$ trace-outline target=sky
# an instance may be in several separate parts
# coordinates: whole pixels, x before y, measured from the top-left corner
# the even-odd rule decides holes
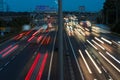
[[[20,12],[29,11],[34,11],[36,6],[41,5],[41,6],[45,6],[48,5],[46,6],[56,7],[57,9],[57,5],[55,0],[5,0],[3,1],[9,5],[10,12],[11,11],[15,11],[19,12],[20,10]],[[80,6],[85,6],[85,11],[89,11],[94,12],[100,11],[103,7],[103,2],[104,4],[105,0],[62,0],[62,2],[63,6],[62,6],[64,11],[79,11],[80,10]]]

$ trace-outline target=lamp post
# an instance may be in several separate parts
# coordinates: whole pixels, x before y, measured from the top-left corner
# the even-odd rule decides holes
[[[58,51],[59,55],[59,76],[60,80],[64,80],[64,78],[63,74],[64,76],[63,71],[63,20],[62,16],[63,18],[62,9],[62,0],[58,0],[58,20],[59,18],[58,23],[58,37],[59,47]]]

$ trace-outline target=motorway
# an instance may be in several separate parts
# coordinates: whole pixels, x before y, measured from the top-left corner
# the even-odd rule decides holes
[[[40,29],[36,30],[31,30],[22,32],[14,37],[8,40],[0,45],[0,80],[46,80],[57,79],[58,74],[56,74],[58,67],[56,67],[56,65],[58,62],[57,58],[58,52],[56,51],[54,51],[56,43],[56,39],[57,33],[56,29],[45,30],[41,31]],[[54,63],[53,61],[54,59]]]
[[[64,79],[67,80],[119,80],[120,78],[120,45],[116,42],[117,38],[119,41],[119,37],[115,36],[110,33],[97,33],[86,28],[84,28],[78,24],[76,24],[74,29],[72,29],[68,26],[64,27],[63,40],[63,45],[64,43],[63,50],[64,56],[63,56],[64,75]],[[38,27],[37,29],[33,29],[26,31],[24,31],[12,38],[4,42],[4,43],[0,44],[0,80],[59,80],[59,63],[58,48],[59,48],[58,44],[58,40],[57,29],[54,27],[49,29],[43,30],[42,29]]]
[[[73,56],[75,57],[71,56],[76,60],[77,67],[80,68],[79,71],[81,78],[83,76],[82,80],[84,79],[85,80],[119,80],[120,78],[120,45],[115,40],[120,38],[112,35],[114,34],[108,33],[110,34],[103,32],[105,33],[100,33],[88,30],[90,29],[88,28],[83,28],[85,27],[78,25],[80,24],[76,24],[76,27],[72,29],[71,30],[70,26],[66,26],[65,30],[66,30],[67,35],[65,35],[68,40],[69,44],[71,44],[67,46],[71,46],[72,52],[71,54],[75,55]],[[78,79],[76,80],[80,80],[82,79]]]

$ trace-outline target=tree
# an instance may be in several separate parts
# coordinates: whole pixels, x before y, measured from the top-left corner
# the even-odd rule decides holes
[[[112,22],[114,23],[115,19],[114,21],[115,17],[115,14],[116,10],[115,12],[116,8],[116,0],[106,0],[106,2],[105,2],[103,7],[104,21],[106,22],[103,22],[107,24],[108,22],[108,24]]]
[[[106,0],[105,4],[104,2],[103,12],[105,17],[104,16],[104,20],[105,22],[103,23],[107,23],[108,20],[108,23],[114,22],[112,23],[113,27],[112,25],[111,30],[115,32],[120,33],[119,31],[120,27],[120,15],[119,17],[120,13],[120,0]]]

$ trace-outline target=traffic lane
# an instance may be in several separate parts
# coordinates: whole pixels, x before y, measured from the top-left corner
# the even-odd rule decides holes
[[[16,43],[9,40],[10,41],[6,43],[1,45],[0,48],[0,52],[6,48],[11,45],[14,45]]]
[[[100,44],[103,45],[106,49],[107,50],[110,52],[112,52],[117,53],[115,52],[119,53],[120,49],[119,50],[119,46],[120,45],[116,44],[119,40],[119,37],[115,35],[112,35],[112,33],[106,34],[108,33],[103,33],[105,34],[101,33],[100,36],[97,37],[101,38],[104,37],[106,39],[110,41],[111,41],[112,44],[107,44],[109,43],[103,42],[106,44]],[[91,36],[95,36],[93,33]],[[115,44],[114,42],[115,40]]]
[[[9,63],[9,61],[5,64],[5,65]],[[12,60],[14,58],[13,56]],[[19,51],[18,50],[18,52],[19,52]],[[18,54],[17,53],[17,55],[18,55]],[[10,59],[9,58],[9,60],[10,60]],[[2,68],[1,69],[2,71]]]
[[[21,42],[21,40],[15,40],[14,36],[12,39],[10,39],[6,44],[6,42],[0,46],[0,52],[1,54],[2,50],[8,50],[5,48],[9,48],[8,47],[16,44]],[[17,36],[19,35],[23,36],[20,34],[24,33],[22,31],[21,33],[17,35]],[[28,31],[30,35],[30,32],[28,30],[27,34],[28,36]],[[35,31],[31,31],[32,33],[31,34]],[[15,36],[15,37],[16,37],[16,36]]]
[[[66,42],[65,42],[67,46],[68,49],[67,49],[67,52],[66,51],[64,55],[66,56],[64,58],[67,58],[67,61],[68,63],[63,63],[66,64],[66,66],[69,66],[67,67],[67,70],[69,70],[67,73],[69,73],[69,74],[65,74],[65,78],[68,78],[69,79],[70,78],[70,79],[75,79],[75,80],[78,80],[81,79],[82,80],[81,71],[80,71],[80,67],[78,63],[78,61],[76,57],[77,57],[75,53],[76,53],[76,50],[73,50],[73,47],[71,47],[71,43],[69,43],[69,39],[67,34],[65,34],[65,39],[66,39]],[[69,64],[67,65],[67,64]],[[65,61],[66,61],[66,60]],[[70,75],[69,75],[70,74]]]
[[[40,43],[34,43],[37,41],[35,39],[29,43],[36,45],[36,44],[39,45],[36,49],[36,50],[32,56],[31,57],[26,64],[24,68],[20,73],[20,74],[17,79],[18,80],[24,80],[25,79],[27,74],[28,74],[28,72],[33,64],[35,62],[33,62],[35,59],[38,53],[39,54],[40,54],[43,58],[45,53],[42,53],[45,52],[45,47],[43,48],[41,43],[45,40],[46,37],[44,36],[46,36],[50,33],[45,33],[44,35],[43,33],[42,41],[38,42]],[[42,46],[42,52],[40,52],[39,50]],[[40,60],[40,63],[39,64],[42,62]],[[40,65],[37,66],[39,67]],[[40,58],[39,57],[39,59],[40,59]]]
[[[75,52],[78,50],[74,49],[74,47],[73,47],[71,42],[71,38],[73,38],[74,34],[73,32],[73,35],[69,35],[69,32],[68,34],[66,30],[67,35],[66,33],[66,36],[68,41],[65,41],[70,43],[68,43],[69,45],[71,50],[70,53],[71,57],[71,61],[76,61],[71,63],[74,65],[72,65],[73,69],[74,72],[75,70],[74,74],[75,72],[76,78],[77,79],[82,79],[83,80],[84,78],[84,76],[82,72],[81,67],[79,64],[78,57],[78,53]],[[75,48],[76,48],[77,47],[75,47]],[[76,65],[75,66],[75,64],[76,64]],[[76,69],[77,69],[78,70],[76,70]],[[77,73],[76,74],[76,72],[77,72]]]
[[[52,44],[52,42],[49,43],[48,45],[42,44],[40,43],[40,45],[37,51],[36,51],[36,54],[40,54],[41,57],[39,58],[39,63],[37,63],[37,65],[35,66],[35,69],[34,69],[32,74],[34,74],[34,75],[32,75],[29,78],[25,76],[28,75],[28,72],[30,69],[31,64],[33,64],[33,63],[30,63],[34,61],[30,60],[31,62],[28,62],[28,64],[26,64],[27,68],[25,67],[25,69],[24,69],[27,73],[24,73],[24,71],[21,72],[21,76],[22,76],[22,78],[20,77],[20,79],[25,79],[28,80],[28,79],[35,79],[37,77],[38,73],[40,73],[41,74],[42,73],[43,76],[45,75],[46,76],[47,74],[44,74],[48,72],[48,70],[46,70],[47,68],[46,68],[46,65],[49,65],[49,64],[47,64],[50,61],[48,60],[50,56],[49,49],[50,50]],[[48,35],[45,35],[45,37],[44,38],[48,38],[46,36],[50,36],[49,34],[51,34],[51,32],[50,32]],[[46,59],[44,58],[46,54],[47,55],[47,58]],[[32,59],[34,59],[36,56],[35,54]],[[45,63],[43,63],[44,59],[45,59]],[[45,72],[43,72],[44,71],[44,68],[45,68]],[[52,33],[52,37],[54,34]],[[46,78],[46,77],[42,77],[42,78]],[[50,45],[50,47],[47,46]],[[45,67],[42,67],[44,65]],[[47,54],[45,53],[48,52]],[[40,72],[38,72],[40,70]],[[43,71],[41,72],[41,70]],[[42,39],[45,40],[45,39]],[[37,74],[35,75],[35,74]],[[43,42],[43,41],[42,41]],[[29,67],[29,68],[28,68]]]
[[[86,44],[83,43],[86,43],[86,39],[88,39],[88,38],[93,38],[93,37],[86,37],[86,36],[81,36],[81,34],[77,30],[75,30],[75,34],[76,34],[76,36],[78,36],[76,37],[76,40],[78,40],[79,41],[80,39],[82,40],[82,43],[79,44],[83,44],[82,47],[83,48],[84,45],[87,48]],[[91,66],[91,62],[90,62],[91,60],[90,59],[88,61],[86,60],[87,61],[87,64],[89,63],[89,66],[91,66],[93,69],[96,68],[94,66]],[[104,76],[105,74],[103,73],[104,75],[101,76],[104,77],[104,79],[108,79]],[[81,54],[84,53],[85,54],[84,52],[83,52],[85,49],[84,48]],[[86,58],[86,55],[82,55],[85,56],[85,59],[88,59],[88,58]],[[84,41],[83,39],[80,38],[85,37]],[[97,63],[96,60],[93,58],[93,60],[95,60],[95,62]],[[93,73],[93,72],[89,71],[89,73]],[[96,74],[94,79],[96,79]],[[88,79],[90,78],[87,75]],[[101,73],[101,71],[98,72]],[[91,69],[92,70],[90,67],[89,69]],[[98,63],[97,65],[99,65]],[[101,67],[99,68],[100,69]],[[94,73],[97,74],[97,73]],[[78,35],[78,34],[80,34]],[[79,37],[77,38],[77,37]],[[74,35],[75,36],[75,35]],[[83,66],[84,67],[84,66]],[[93,68],[94,67],[94,68]],[[86,70],[86,69],[85,69]],[[102,70],[102,69],[101,70]],[[94,71],[94,70],[93,70]],[[100,76],[99,77],[100,77]]]
[[[100,44],[103,45],[108,51],[110,51],[110,52],[115,52],[119,50],[116,50],[116,49],[119,49],[117,48],[118,46],[117,45],[112,46],[112,45],[108,44],[108,43],[104,42],[105,44]],[[86,37],[84,38],[89,39],[89,40],[94,39],[96,35],[92,34],[88,36],[86,35]],[[102,35],[102,37],[101,36],[97,36],[97,37],[101,37],[102,38],[102,37],[105,37],[105,38],[109,39],[111,42],[112,40],[110,40],[110,37],[107,37],[108,35],[110,35],[110,34],[106,34],[106,37],[105,34]],[[81,31],[79,29],[74,29],[78,31]],[[85,34],[85,31],[84,31],[84,34]],[[113,36],[114,37],[114,36]],[[112,39],[112,38],[111,39]],[[114,39],[114,38],[113,38]],[[115,49],[115,50],[114,49]]]
[[[99,46],[93,43],[91,43],[95,45],[95,46],[98,50],[99,51],[105,54],[103,55],[107,57],[107,59],[108,59],[113,63],[117,66],[116,67],[120,68],[119,65],[120,67],[120,57],[119,53],[116,52],[118,51],[114,51],[110,52],[106,50],[101,49]],[[88,45],[89,45],[89,44],[88,43]],[[108,48],[109,48],[109,47],[108,46]]]
[[[88,45],[89,52],[90,50],[95,56],[98,61],[97,61],[100,65],[101,63],[102,68],[104,71],[109,77],[111,80],[111,78],[117,80],[119,79],[119,72],[116,71],[114,67],[113,69],[113,66],[106,61],[99,53],[99,52],[92,48],[90,48],[92,47]],[[104,56],[104,53],[103,54]]]
[[[8,49],[6,49],[6,51],[2,54],[0,55],[3,55],[7,53],[7,55],[4,56],[6,57],[2,57],[1,60],[3,64],[9,61],[12,57],[13,56],[20,54],[20,50],[21,51],[31,43],[29,43],[24,40],[22,40],[16,43],[17,44],[12,45],[12,47]],[[14,51],[13,49],[16,45],[17,47]],[[8,53],[8,52],[9,52],[10,53]]]
[[[12,41],[13,37],[0,44],[0,47],[4,46],[2,45],[7,45],[8,44]],[[0,49],[2,49],[1,47]]]
[[[113,55],[120,60],[120,55],[119,48],[118,47],[114,47],[114,45],[101,44],[106,50],[107,51],[111,53]]]
[[[38,46],[39,45],[30,44],[29,46],[24,49],[24,50],[19,53],[22,53],[17,56],[12,56],[15,58],[9,62],[10,63],[6,65],[0,72],[0,79],[2,80],[6,80],[11,79],[12,80],[16,80],[20,73],[23,69],[25,65],[28,61],[33,55],[33,54]]]
[[[114,53],[113,56],[115,56],[115,58],[120,59],[119,55],[118,52],[119,53],[116,47],[117,46],[114,46],[103,41],[105,43],[103,44],[104,43],[100,44],[99,43],[101,42],[98,43],[94,40],[95,39],[98,37],[93,37],[95,38],[93,40],[92,38],[89,39],[93,42],[95,42],[93,43],[97,46],[97,50],[98,48],[101,52],[105,52],[106,50],[110,52],[111,54]],[[100,45],[99,46],[95,44],[96,43],[98,44]],[[99,47],[100,47],[100,48],[99,49]],[[100,49],[101,48],[103,49]],[[117,54],[117,57],[116,55]]]
[[[105,54],[104,54],[108,59],[111,59],[112,58],[112,60],[110,60],[112,63],[116,64],[116,66],[118,66],[119,67],[119,65],[118,64],[120,63],[120,56],[118,52],[117,49],[115,50],[115,48],[114,49],[112,45],[108,45],[104,43],[104,44],[100,44],[98,43],[103,48],[104,48],[104,50],[102,50],[99,46],[93,43],[97,47],[98,51],[99,51]],[[106,49],[106,47],[108,48]],[[104,46],[105,46],[105,47]],[[108,47],[107,46],[108,46]]]
[[[14,38],[12,38],[9,43],[7,43],[3,44],[1,48],[0,49],[1,49],[0,53],[1,55],[0,65],[1,67],[8,62],[10,61],[8,60],[10,60],[12,56],[17,55],[18,55],[19,51],[21,51],[29,44],[24,40],[14,40]],[[19,33],[21,34],[17,34],[20,35],[24,33],[24,32]],[[28,36],[28,31],[30,35],[30,33],[28,30],[27,34]],[[5,55],[5,57],[1,57],[4,55]],[[32,33],[35,31],[31,31]],[[5,46],[6,48],[4,48]],[[12,39],[13,39],[13,40],[12,41]],[[6,47],[6,46],[7,46],[8,47]],[[14,49],[14,47],[15,47],[15,48]],[[3,48],[5,49],[2,49]]]
[[[3,70],[4,71],[4,68],[3,68],[4,66],[7,66],[10,63],[10,61],[7,62],[7,63],[5,63],[5,65],[0,69],[2,71]],[[8,60],[11,60],[11,61],[16,58],[16,56],[13,56],[11,55],[11,58],[8,58]],[[15,51],[15,52],[13,52],[13,54],[20,53],[22,52],[22,50],[19,51],[19,50],[17,52]],[[35,46],[36,44],[28,45],[32,47],[32,46]],[[26,50],[26,53],[27,51],[31,51],[31,49],[30,50],[28,49],[28,50]],[[23,44],[27,42],[21,41],[24,42]],[[33,51],[35,48],[33,47]],[[25,49],[23,51],[25,51]],[[10,68],[10,67],[7,67]],[[22,55],[20,54],[20,55]],[[22,46],[23,47],[23,46]],[[29,47],[28,48],[29,48]],[[37,47],[36,47],[37,48]],[[23,54],[23,53],[22,53]],[[18,54],[17,54],[18,55]],[[22,62],[22,61],[21,61]],[[17,63],[17,62],[16,62]],[[22,66],[22,65],[21,65]],[[11,69],[12,70],[12,69]],[[16,71],[17,71],[17,70]],[[11,71],[10,72],[11,72]]]
[[[92,31],[92,34],[90,34],[94,36],[101,37],[99,36],[105,37],[111,40],[118,41],[120,40],[119,36],[116,35],[111,33],[106,33],[105,31],[103,32],[98,32],[100,31],[96,32]],[[90,32],[89,30],[88,32]],[[81,29],[81,28],[80,27],[80,29]]]
[[[54,66],[54,65],[52,65],[53,61],[55,61],[53,58],[55,54],[54,51],[55,46],[56,38],[57,31],[50,31],[50,34],[47,36],[50,36],[51,40],[50,38],[50,43],[44,47],[46,48],[46,51],[48,51],[48,56],[45,67],[44,71],[42,75],[41,80],[45,80],[50,79],[52,74],[50,73],[53,71],[52,67],[49,67],[51,66],[49,65]],[[55,74],[54,77],[56,76]],[[58,64],[55,65],[56,66]],[[50,70],[51,68],[51,72]],[[42,48],[41,47],[41,49],[42,49]],[[52,59],[52,62],[51,60]],[[56,70],[56,72],[57,72],[57,71]],[[50,77],[49,78],[49,76],[50,76]],[[55,68],[55,67],[54,67],[54,68]]]
[[[42,68],[45,68],[42,70],[44,71],[40,73],[42,73],[42,75],[40,79],[44,79],[43,80],[48,78],[47,75],[48,77],[48,73],[49,69],[48,71],[49,68],[50,60],[52,49],[54,39],[56,31],[55,33],[55,31],[53,32],[54,31],[50,32],[50,33],[46,38],[50,36],[50,40],[49,44],[45,45],[43,45],[45,44],[41,45],[39,52],[42,54],[44,54],[47,50],[48,54],[48,55],[46,63],[43,64],[46,65]],[[41,68],[39,69],[41,70]],[[41,64],[42,66],[42,63]],[[36,73],[36,72],[35,71],[35,73]]]
[[[48,80],[59,80],[60,79],[59,76],[59,60],[58,47],[58,32],[56,32],[56,40],[54,42],[53,53],[52,51],[51,58],[49,67]]]
[[[109,76],[112,75],[107,73]],[[115,62],[112,60],[113,63]],[[117,64],[117,66],[120,66]],[[118,68],[120,68],[118,67]],[[91,50],[91,49],[90,49]],[[108,56],[108,55],[107,56]],[[111,59],[110,59],[111,60]],[[115,64],[116,64],[116,63]],[[103,67],[104,68],[104,67]],[[114,69],[115,70],[115,69]],[[116,73],[117,74],[117,73]],[[118,76],[117,77],[118,77]],[[110,78],[110,77],[109,77]]]
[[[90,68],[92,67],[91,71],[92,69],[92,73],[97,74],[98,74],[100,75],[105,79],[106,79],[102,73],[102,76],[101,73],[101,71],[99,71],[99,73],[96,71],[96,73],[94,72],[95,70],[94,71],[95,67],[92,65],[90,64],[92,64],[90,59],[86,56],[85,49],[87,49],[86,41],[85,41],[80,38],[81,37],[77,35],[79,34],[75,34],[74,36],[76,41],[72,41],[74,42],[78,41],[76,42],[80,43],[80,46],[79,46],[81,50],[82,53],[80,53],[84,55],[82,56],[86,58],[84,59],[88,59],[86,60],[87,62],[88,64],[89,62]],[[93,59],[95,62],[97,61],[93,58]],[[100,68],[102,67],[98,68],[101,70]],[[86,76],[86,77],[90,78],[87,76]],[[96,79],[96,74],[95,76]],[[98,63],[97,65],[99,65]],[[90,71],[89,73],[91,73]],[[81,46],[82,46],[82,47],[81,48]],[[88,52],[89,52],[89,51],[88,50]],[[81,62],[82,62],[82,61],[81,60]],[[84,66],[83,67],[84,69]],[[86,69],[85,68],[85,70],[86,70]],[[85,71],[84,70],[84,72],[85,72]],[[99,75],[99,77],[100,77],[100,76]]]
[[[112,33],[104,33],[106,34],[101,34],[101,36],[108,38],[108,39],[116,41],[116,42],[120,40],[120,37]]]
[[[75,75],[74,74],[72,65],[71,60],[69,54],[70,54],[68,50],[68,46],[66,36],[65,37],[66,34],[64,32],[63,42],[64,46],[63,49],[64,57],[63,55],[64,60],[63,58],[64,64],[64,75],[65,73],[64,79],[66,80],[70,80],[75,79]]]
[[[0,59],[1,63],[1,67],[5,65],[10,61],[15,58],[15,56],[19,55],[22,50],[28,46],[28,44],[26,42],[24,45],[24,43],[20,45],[16,44],[18,45],[14,45],[14,47],[12,47],[3,54],[2,53],[2,58]]]
[[[93,59],[97,65],[98,69],[99,68],[101,70],[99,71],[98,70],[93,64],[94,63],[90,61],[92,60],[86,55],[85,50],[88,48],[84,46],[86,45],[82,44],[85,42],[78,41],[80,42],[76,41],[78,40],[78,38],[74,39],[75,38],[71,39],[71,42],[74,42],[73,47],[75,47],[76,50],[76,46],[78,46],[77,52],[75,53],[78,53],[78,51],[80,48],[82,52],[84,57],[85,57],[86,60],[92,72],[92,74],[85,71],[87,70],[87,68],[86,70],[84,66],[82,66],[82,64],[84,64],[82,61],[80,61],[81,59],[80,55],[78,55],[79,61],[79,62],[81,62],[83,63],[79,63],[81,64],[82,67],[83,69],[81,70],[85,70],[82,72],[85,72],[88,74],[84,74],[87,79],[91,78],[92,79],[102,79],[106,80],[105,76],[104,75],[103,73],[102,75],[102,70],[100,68],[101,67],[98,67],[98,65],[94,59]],[[77,42],[76,44],[74,43]],[[77,45],[78,43],[79,45]],[[82,47],[81,48],[81,46],[82,46]],[[88,50],[88,52],[89,52],[89,51]],[[91,55],[91,54],[90,53],[90,55]],[[92,58],[93,58],[93,57],[92,56]],[[87,75],[87,76],[86,77],[86,75]],[[88,75],[89,75],[89,76],[88,77]]]
[[[108,78],[110,78],[110,75],[112,74],[104,73],[108,75]],[[91,45],[89,50],[90,52],[91,50]],[[98,61],[97,61],[98,63],[100,62]],[[96,54],[95,52],[94,54]],[[103,66],[102,68],[104,68]],[[105,72],[105,71],[104,70],[104,72]]]

